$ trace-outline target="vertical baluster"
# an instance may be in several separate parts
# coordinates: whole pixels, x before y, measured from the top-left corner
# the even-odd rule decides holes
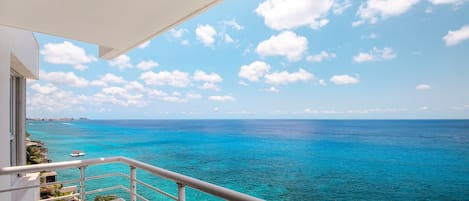
[[[136,201],[137,199],[136,192],[137,194],[136,189],[136,167],[132,166],[130,166],[130,192],[131,190],[130,195],[131,201]]]
[[[79,196],[81,201],[86,201],[86,193],[85,195],[86,190],[85,177],[85,172],[86,166],[82,166],[84,167],[79,167],[80,173],[80,192]]]
[[[178,201],[183,201],[187,200],[184,198],[186,197],[185,192],[185,185],[180,183],[177,183],[178,189]]]

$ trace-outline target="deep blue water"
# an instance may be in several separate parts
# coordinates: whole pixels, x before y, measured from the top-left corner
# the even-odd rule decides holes
[[[66,123],[60,122],[27,122],[27,128],[34,138],[42,140],[49,149],[49,158],[55,161],[74,160],[68,155],[73,149],[84,150],[87,154],[85,159],[122,155],[223,186],[268,200],[469,200],[469,120],[463,120],[319,120],[91,120]],[[175,184],[158,179],[138,171],[138,178],[173,193],[177,193]],[[129,172],[128,167],[120,165],[90,167],[87,171],[87,175],[94,175],[116,171]],[[86,184],[88,188],[111,186],[120,179],[109,180],[91,181]],[[201,193],[188,190],[188,200],[210,200],[214,199]],[[70,179],[78,174],[78,169],[60,171],[60,179]],[[138,191],[151,200],[162,200],[139,185]],[[126,197],[121,192],[111,192]],[[128,185],[127,181],[122,179],[124,185]]]

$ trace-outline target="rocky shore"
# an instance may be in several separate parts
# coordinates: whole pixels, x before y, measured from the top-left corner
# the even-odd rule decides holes
[[[26,143],[27,155],[27,164],[30,165],[48,163],[52,162],[47,156],[48,149],[46,148],[44,143],[40,141],[36,140],[31,140],[30,137],[31,137],[29,133],[27,133]],[[45,199],[63,196],[73,194],[77,192],[77,186],[65,187],[61,184],[51,184],[53,185],[48,185],[40,188],[40,193],[41,199]],[[40,173],[40,183],[43,184],[56,182],[57,177],[57,173],[53,171],[45,171]],[[74,198],[71,198],[63,200],[72,201],[77,200]]]

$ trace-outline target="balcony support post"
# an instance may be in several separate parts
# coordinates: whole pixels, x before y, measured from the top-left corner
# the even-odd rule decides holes
[[[136,167],[134,166],[130,166],[130,195],[131,201],[136,201],[137,199],[136,182]]]
[[[79,167],[80,173],[80,192],[79,196],[81,201],[86,201],[86,193],[85,195],[86,190],[85,177],[85,172],[86,166],[81,166],[83,167]]]
[[[185,196],[186,198],[185,189],[185,185],[180,183],[177,183],[178,189],[178,201],[184,201],[186,200]]]

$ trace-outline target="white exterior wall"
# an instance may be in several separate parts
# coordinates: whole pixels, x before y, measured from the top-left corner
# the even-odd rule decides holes
[[[32,32],[24,31],[16,29],[0,26],[0,167],[10,166],[10,93],[10,73],[12,68],[22,76],[32,79],[37,79],[39,75],[38,59],[39,55],[38,45]],[[0,176],[0,187],[2,189],[11,187],[13,183],[16,183],[17,177],[6,176]],[[0,193],[0,200],[17,200],[16,198],[12,198],[12,193]],[[25,124],[23,120],[20,132],[24,134],[20,138],[24,139]],[[26,193],[32,195],[35,189],[31,189],[31,193]],[[32,196],[30,200],[35,200]],[[20,87],[26,87],[25,84]],[[20,111],[25,114],[24,110]]]
[[[10,50],[4,31],[0,29],[0,94],[0,134],[0,167],[10,166],[10,149],[9,124],[9,120],[10,116],[9,111],[9,105],[10,96],[9,98],[10,84],[9,80],[10,78]],[[0,188],[4,189],[10,186],[10,176],[0,176]],[[7,193],[0,193],[0,200],[10,200],[10,195]]]
[[[11,67],[13,67],[15,71],[27,78],[32,79],[38,79],[39,75],[39,49],[38,44],[32,32],[0,26],[0,33],[2,38],[0,40],[4,40],[0,44],[0,48],[4,49],[5,45],[9,50],[11,59]]]
[[[13,201],[35,201],[40,200],[40,193],[38,188],[34,188],[36,189],[29,189],[16,191],[11,193],[12,194],[11,196]],[[21,178],[17,179],[13,185],[15,187],[27,186],[38,185],[40,184],[40,173],[30,173]]]

